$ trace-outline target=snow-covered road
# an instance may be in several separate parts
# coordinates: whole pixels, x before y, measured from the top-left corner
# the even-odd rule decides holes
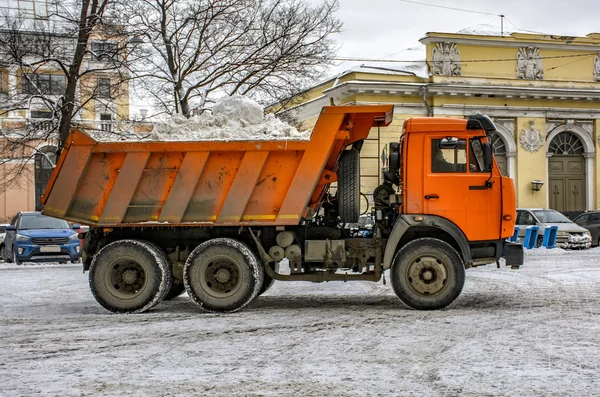
[[[389,285],[360,282],[320,284],[279,282],[241,313],[222,315],[203,314],[185,295],[140,315],[114,315],[95,303],[79,265],[0,265],[0,396],[50,395],[55,396],[392,396],[600,396],[600,248],[578,252],[538,249],[526,253],[526,265],[518,271],[490,266],[468,270],[465,288],[460,298],[446,310],[427,312],[412,311],[402,306]]]

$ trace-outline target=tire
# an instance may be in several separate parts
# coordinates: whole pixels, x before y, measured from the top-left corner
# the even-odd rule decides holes
[[[143,242],[150,246],[155,252],[160,261],[165,264],[166,268],[166,274],[161,284],[160,291],[161,289],[161,297],[156,304],[165,299],[171,290],[173,283],[173,278],[171,266],[170,262],[165,252],[157,245],[151,242],[145,241]]]
[[[341,221],[345,223],[354,223],[358,221],[360,214],[360,152],[355,149],[342,151],[339,162],[338,175],[338,188],[337,192],[338,206],[338,211]]]
[[[190,297],[202,310],[210,312],[235,312],[245,307],[257,296],[263,286],[264,276],[264,268],[255,255],[247,245],[230,238],[215,238],[201,244],[193,250],[186,261],[183,274],[186,291]]]
[[[4,255],[3,258],[6,263],[12,263],[13,261],[13,256],[9,257],[7,251],[5,247]]]
[[[538,236],[536,240],[536,248],[539,248],[543,246],[543,235],[539,236]]]
[[[464,285],[465,277],[465,271],[463,261],[455,249],[446,242],[432,238],[420,238],[410,242],[400,249],[394,258],[390,272],[391,283],[395,293],[406,306],[419,310],[432,310],[444,308],[453,302],[460,294]]]
[[[163,300],[171,300],[179,296],[185,292],[185,286],[183,283],[177,282],[173,282],[171,286]]]
[[[141,313],[151,308],[161,301],[166,293],[165,286],[170,285],[171,273],[162,251],[157,251],[154,245],[139,240],[119,240],[105,246],[94,256],[89,271],[89,281],[92,294],[103,307],[110,311],[118,313]]]
[[[13,247],[12,257],[12,261],[11,262],[17,265],[21,265],[21,263],[18,259],[17,261],[16,253]]]
[[[0,247],[0,259],[4,260],[5,261],[6,261],[5,254],[6,256],[5,247],[3,243]]]

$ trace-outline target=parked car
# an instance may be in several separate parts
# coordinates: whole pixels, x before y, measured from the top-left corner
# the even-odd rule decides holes
[[[573,220],[577,224],[587,229],[591,234],[592,241],[592,245],[596,246],[600,245],[600,211],[592,211],[581,214]]]
[[[517,213],[516,226],[519,226],[519,239],[522,241],[528,226],[537,225],[539,228],[536,246],[541,247],[545,230],[551,226],[557,226],[558,230],[556,238],[556,246],[561,248],[570,249],[586,249],[590,247],[592,239],[590,232],[586,229],[578,225],[559,212],[551,209],[533,209],[518,208]]]
[[[5,249],[4,242],[5,238],[6,228],[8,225],[9,224],[0,224],[0,258],[3,259],[4,257],[4,253]]]
[[[19,264],[23,262],[54,262],[65,263],[69,261],[73,263],[80,261],[81,247],[78,233],[79,225],[72,226],[66,221],[43,215],[39,212],[20,212],[13,219],[6,229],[4,259],[8,262]]]

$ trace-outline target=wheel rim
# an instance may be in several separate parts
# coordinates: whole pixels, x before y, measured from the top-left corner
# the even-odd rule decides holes
[[[448,273],[448,268],[443,260],[435,256],[428,255],[416,258],[409,264],[405,275],[407,283],[414,292],[422,296],[432,296],[440,294],[447,287]]]
[[[145,267],[139,261],[134,258],[128,257],[124,257],[112,262],[105,273],[105,284],[112,295],[121,299],[133,299],[142,293],[147,284],[147,275]]]
[[[234,295],[239,289],[242,284],[242,275],[241,266],[232,258],[225,256],[215,256],[201,264],[197,273],[200,287],[209,295],[218,298],[225,298]]]

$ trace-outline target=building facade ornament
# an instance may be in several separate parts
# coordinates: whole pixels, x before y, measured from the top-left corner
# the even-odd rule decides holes
[[[442,43],[436,43],[436,47],[432,51],[432,71],[433,75],[452,76],[460,76],[461,74],[460,55],[455,43],[444,42]]]
[[[594,81],[600,81],[600,53],[599,51],[594,59]]]
[[[593,134],[593,122],[591,121],[578,121],[577,124],[578,125],[591,137]]]
[[[593,134],[593,121],[591,120],[560,119],[547,119],[546,124],[546,139],[557,127],[561,126],[566,131],[571,131],[577,129],[581,132],[585,132],[591,138]]]
[[[510,132],[512,137],[514,142],[515,121],[515,119],[511,118],[494,118],[494,123],[503,127]]]
[[[519,141],[523,149],[524,149],[530,152],[534,152],[538,151],[543,144],[544,139],[540,131],[535,130],[534,125],[533,119],[530,123],[530,127],[526,130],[522,130],[519,136]]]
[[[530,47],[520,47],[516,57],[517,61],[516,78],[530,80],[542,80],[543,78],[542,58],[539,52],[539,48],[528,46]]]

